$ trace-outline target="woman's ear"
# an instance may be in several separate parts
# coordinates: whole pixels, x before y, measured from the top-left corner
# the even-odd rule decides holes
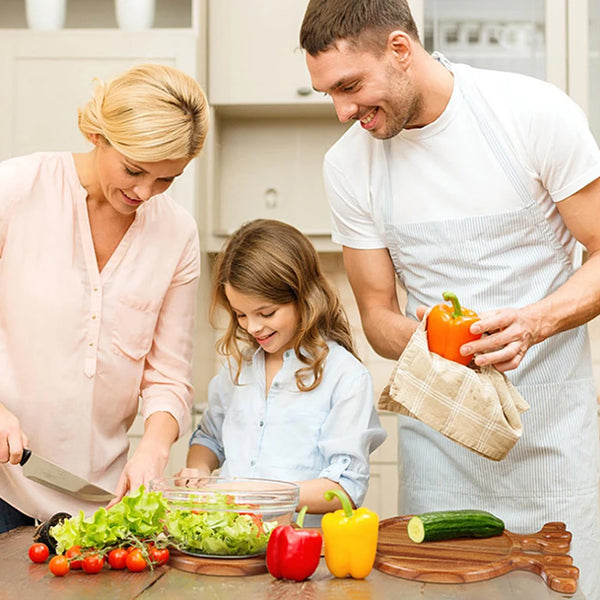
[[[91,142],[96,146],[99,146],[102,140],[103,140],[103,136],[97,133],[90,133],[88,137]]]

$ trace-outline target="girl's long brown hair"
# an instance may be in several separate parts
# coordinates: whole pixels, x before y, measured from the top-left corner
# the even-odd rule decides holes
[[[322,274],[318,256],[310,241],[297,229],[285,223],[274,220],[257,219],[244,225],[234,233],[223,250],[218,254],[213,270],[213,286],[210,314],[211,323],[215,326],[217,308],[223,308],[229,313],[229,322],[224,334],[217,342],[218,353],[235,360],[236,368],[234,380],[238,384],[242,365],[249,349],[253,351],[259,346],[254,338],[241,327],[225,295],[225,284],[229,285],[241,293],[266,299],[276,304],[295,303],[299,317],[298,334],[294,346],[294,350],[299,360],[307,365],[296,372],[296,382],[300,391],[311,391],[321,382],[324,363],[329,351],[327,340],[335,341],[356,356],[349,322],[337,293]]]

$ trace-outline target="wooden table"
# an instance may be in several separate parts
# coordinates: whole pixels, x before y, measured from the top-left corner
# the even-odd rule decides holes
[[[33,528],[25,527],[0,535],[0,600],[163,600],[173,598],[179,600],[251,600],[255,599],[284,600],[383,600],[388,599],[423,600],[558,600],[566,597],[549,589],[539,576],[526,572],[513,572],[488,581],[465,584],[443,584],[423,583],[401,579],[375,570],[364,580],[336,579],[330,575],[323,561],[314,575],[307,581],[298,583],[274,580],[269,574],[239,577],[196,575],[166,566],[138,573],[104,570],[96,575],[87,575],[80,571],[72,571],[62,578],[55,577],[49,572],[47,564],[32,564],[27,555],[27,551],[32,541]],[[579,592],[570,597],[574,600],[584,600],[584,595]]]

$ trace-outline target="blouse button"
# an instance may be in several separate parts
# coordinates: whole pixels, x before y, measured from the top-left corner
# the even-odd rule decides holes
[[[264,421],[261,420],[259,423],[259,426],[262,427],[264,426]]]
[[[251,460],[250,463],[251,466],[255,466],[256,462],[255,460]]]

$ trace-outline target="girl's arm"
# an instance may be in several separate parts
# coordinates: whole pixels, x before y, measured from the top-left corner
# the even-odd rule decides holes
[[[341,508],[341,503],[337,497],[328,502],[324,497],[325,492],[331,490],[338,490],[346,493],[340,484],[326,478],[319,478],[308,480],[297,482],[300,487],[300,497],[298,507],[299,511],[304,505],[308,505],[308,513],[321,514],[333,511]],[[354,504],[351,499],[354,508]]]
[[[185,476],[187,474],[191,471],[201,472],[206,475],[209,475],[220,466],[218,456],[209,448],[200,444],[194,444],[189,447],[186,462],[186,469],[181,470],[181,474]]]

